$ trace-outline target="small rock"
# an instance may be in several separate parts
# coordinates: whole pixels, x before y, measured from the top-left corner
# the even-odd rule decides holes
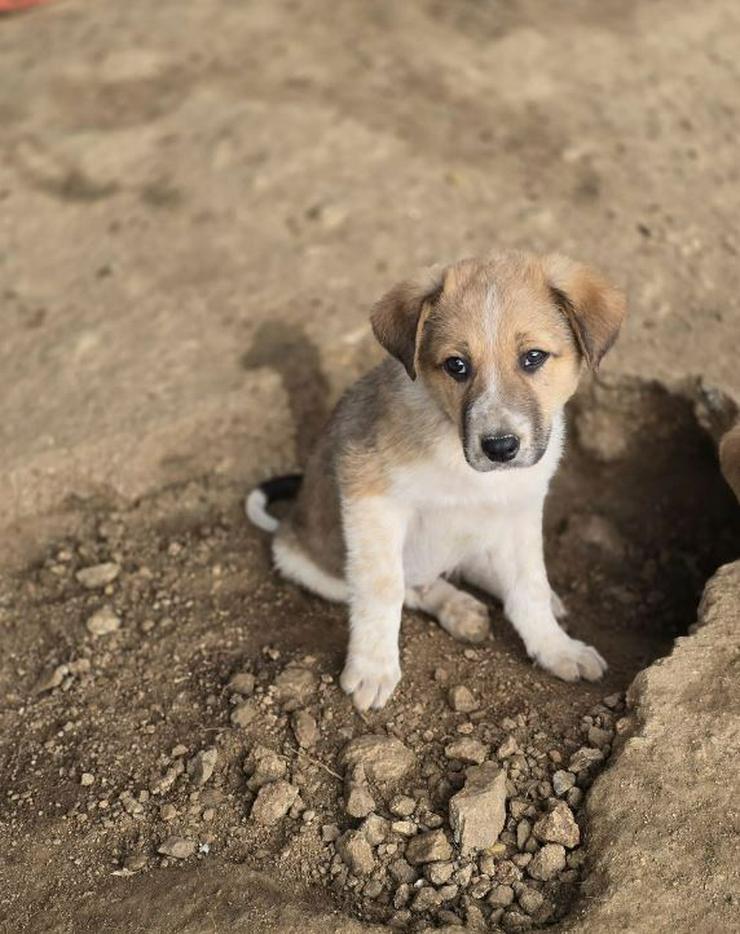
[[[450,706],[454,711],[468,713],[478,709],[479,704],[469,689],[463,685],[456,685],[450,689],[448,696]]]
[[[194,855],[196,848],[194,841],[177,836],[171,836],[164,841],[158,848],[158,853],[177,859],[185,859]]]
[[[287,774],[287,764],[285,759],[272,751],[262,749],[263,753],[257,758],[257,762],[251,775],[247,782],[247,786],[250,791],[256,791],[265,785],[282,778]]]
[[[162,777],[151,788],[152,794],[162,794],[170,789],[180,775],[184,772],[185,768],[182,759],[177,759]]]
[[[316,743],[318,736],[318,728],[317,723],[312,714],[305,710],[298,710],[293,713],[291,720],[292,729],[299,747],[304,748],[309,748]]]
[[[390,863],[388,870],[392,878],[398,883],[410,884],[417,880],[418,874],[416,870],[403,858],[399,858]]]
[[[415,758],[414,753],[399,740],[391,736],[368,734],[352,740],[343,748],[339,761],[344,767],[362,764],[369,780],[381,782],[392,782],[401,778],[414,766]]]
[[[455,839],[464,855],[476,850],[487,849],[495,844],[505,824],[506,813],[507,784],[505,771],[493,763],[487,762],[482,765],[469,768],[466,772],[466,782],[464,788],[449,800],[449,816]]]
[[[233,675],[228,683],[227,688],[232,692],[237,693],[246,697],[252,695],[254,691],[256,682],[255,676],[251,673],[247,672],[238,672]]]
[[[371,846],[362,832],[350,830],[344,833],[336,842],[337,851],[347,867],[356,875],[367,875],[375,868],[375,860]]]
[[[246,727],[254,720],[257,715],[257,709],[253,702],[247,701],[234,707],[230,716],[230,720],[233,725],[239,727]]]
[[[567,769],[575,774],[588,769],[604,760],[605,756],[601,750],[589,747],[582,747],[572,755]]]
[[[458,759],[464,762],[480,764],[485,761],[488,751],[488,747],[479,741],[469,737],[464,737],[449,744],[445,749],[445,756],[449,759]]]
[[[416,833],[418,828],[415,822],[408,820],[400,820],[392,822],[391,827],[392,831],[403,836],[412,836]]]
[[[257,823],[264,825],[273,825],[285,817],[298,796],[299,788],[283,780],[279,780],[262,786],[259,791],[252,807],[251,816]]]
[[[436,909],[441,905],[443,898],[441,894],[431,886],[426,886],[419,889],[416,894],[411,903],[411,910],[417,913],[422,913]]]
[[[519,904],[528,915],[532,915],[539,911],[542,906],[545,897],[537,890],[529,887],[524,887],[518,897]]]
[[[539,850],[527,867],[527,871],[532,878],[543,881],[549,881],[565,868],[566,862],[565,848],[560,844],[548,843]]]
[[[82,772],[80,779],[80,784],[85,787],[89,787],[93,784],[95,780],[94,775],[88,772]]]
[[[590,744],[595,747],[602,749],[608,746],[612,742],[613,736],[611,731],[595,726],[591,726],[588,731],[587,737]]]
[[[369,789],[365,786],[357,784],[349,784],[345,792],[345,810],[349,816],[357,818],[363,818],[370,814],[374,811],[376,804],[374,799]]]
[[[160,817],[163,821],[167,822],[174,819],[177,815],[177,811],[174,805],[170,803],[165,803],[160,809],[159,813]]]
[[[359,829],[372,846],[378,846],[386,839],[389,829],[389,822],[380,816],[375,814],[370,814],[363,822]]]
[[[569,848],[577,846],[580,841],[580,831],[572,812],[566,803],[562,801],[558,801],[551,811],[536,822],[533,829],[533,833],[540,841],[548,843],[558,843]]]
[[[557,770],[552,777],[552,784],[555,794],[560,797],[564,796],[575,784],[575,775],[571,772],[563,770]]]
[[[322,841],[327,843],[336,841],[340,835],[339,827],[335,824],[327,824],[322,826],[321,831]]]
[[[424,866],[424,874],[427,879],[432,885],[439,886],[443,885],[449,881],[454,871],[454,863],[447,861],[440,861],[436,862],[428,863]]]
[[[567,792],[566,799],[567,803],[572,809],[576,809],[583,803],[584,793],[579,787],[573,787]]]
[[[86,628],[93,636],[97,637],[110,634],[118,630],[121,625],[121,620],[110,606],[105,606],[89,617],[86,623]]]
[[[510,734],[502,743],[497,750],[497,757],[499,760],[503,760],[512,756],[519,752],[519,747],[515,738]]]
[[[108,562],[78,570],[75,576],[78,582],[87,589],[95,589],[103,587],[115,580],[118,576],[121,570],[119,564],[112,562]]]
[[[416,805],[415,799],[409,796],[403,795],[396,795],[391,800],[389,804],[389,809],[390,813],[398,817],[404,818],[408,817],[414,812]]]
[[[197,787],[204,785],[212,775],[217,761],[218,755],[217,750],[212,747],[196,754],[188,763],[187,770],[193,784]]]
[[[183,744],[178,744],[173,747],[170,754],[172,758],[178,758],[185,755],[188,751],[188,747]]]
[[[526,843],[530,836],[533,827],[527,819],[522,819],[517,826],[516,833],[516,840],[518,849],[523,850]]]
[[[442,861],[449,860],[452,855],[452,849],[443,831],[438,829],[419,834],[411,839],[406,848],[406,860],[412,865],[417,865],[435,861]]]
[[[603,699],[603,702],[605,706],[611,709],[617,708],[620,704],[622,699],[622,694],[616,693],[608,696]]]
[[[145,867],[147,863],[147,856],[144,854],[138,853],[140,854],[131,854],[127,856],[123,864],[124,868],[130,872],[135,872],[139,871]]]
[[[374,879],[370,879],[365,885],[363,889],[363,895],[367,898],[374,899],[379,897],[383,891],[383,884],[380,880]]]
[[[515,909],[505,911],[501,920],[501,924],[504,930],[513,934],[530,929],[532,925],[532,921],[530,917],[522,912]]]
[[[51,673],[41,678],[34,688],[34,693],[42,693],[46,691],[51,690],[61,685],[65,678],[70,672],[70,667],[66,664],[61,664],[54,669]]]
[[[493,887],[488,897],[488,903],[495,908],[505,908],[511,905],[514,900],[514,893],[513,889],[510,885],[502,884],[498,884]]]
[[[314,672],[306,668],[290,666],[283,670],[277,677],[275,681],[276,698],[284,705],[294,709],[298,706],[303,706],[312,697],[316,690],[318,681]]]

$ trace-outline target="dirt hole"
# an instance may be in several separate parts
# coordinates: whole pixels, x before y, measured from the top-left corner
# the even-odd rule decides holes
[[[403,625],[403,685],[383,712],[360,719],[337,687],[344,640],[344,613],[278,580],[269,569],[266,541],[241,518],[241,490],[202,479],[152,497],[128,509],[83,508],[78,538],[50,544],[42,561],[21,573],[3,576],[0,594],[0,692],[6,700],[0,712],[0,828],[5,845],[0,892],[0,919],[17,930],[36,929],[51,904],[57,919],[74,918],[77,931],[98,929],[110,890],[121,896],[141,881],[170,890],[182,865],[230,863],[271,873],[295,891],[323,892],[351,914],[412,930],[468,920],[515,930],[550,924],[568,911],[582,878],[588,828],[581,828],[581,845],[568,846],[553,873],[531,871],[544,842],[532,830],[557,798],[580,819],[583,796],[608,754],[623,711],[622,692],[639,669],[670,649],[672,639],[692,624],[703,583],[718,565],[733,557],[739,529],[736,505],[720,476],[712,444],[695,419],[690,402],[656,384],[624,380],[594,385],[574,402],[568,454],[552,491],[547,514],[547,547],[552,581],[569,609],[570,632],[596,645],[611,665],[601,685],[565,685],[533,668],[495,606],[493,641],[466,649],[421,616],[407,614]],[[448,801],[465,783],[466,758],[484,756],[507,767],[509,786],[506,825],[495,847],[472,859],[453,849],[434,864],[407,861],[409,838],[435,829],[449,836]],[[339,754],[348,741],[370,733],[398,738],[413,755],[401,778],[387,782],[365,774],[375,824],[347,815],[346,779]],[[273,823],[257,823],[250,811],[261,787],[286,782],[290,801]],[[77,580],[78,570],[109,561],[120,569],[108,584],[88,589]],[[107,605],[121,624],[105,635],[91,636],[86,621]],[[217,750],[214,772],[200,785],[194,755],[205,749]],[[450,690],[461,685],[473,694],[472,709],[454,710]],[[365,842],[358,863],[336,839]],[[237,691],[226,686],[235,671],[246,675]],[[600,752],[572,765],[583,746]],[[209,918],[219,921],[218,898],[209,905]]]

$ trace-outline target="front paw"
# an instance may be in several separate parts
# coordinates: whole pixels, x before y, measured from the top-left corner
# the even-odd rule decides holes
[[[581,679],[592,681],[600,680],[607,668],[607,664],[597,650],[583,642],[572,638],[561,631],[558,635],[545,640],[530,650],[529,654],[540,666],[564,681],[572,682]]]
[[[485,640],[490,632],[490,618],[487,606],[466,592],[458,591],[441,606],[438,615],[439,624],[451,635],[462,642],[479,643]]]
[[[375,656],[365,653],[356,653],[349,652],[340,680],[340,684],[345,693],[351,696],[354,704],[359,711],[364,711],[370,708],[379,709],[385,705],[400,680],[401,672],[397,653],[393,656]]]

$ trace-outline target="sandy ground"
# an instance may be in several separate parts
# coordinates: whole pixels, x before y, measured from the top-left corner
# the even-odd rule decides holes
[[[566,688],[534,671],[499,617],[493,641],[469,655],[421,618],[409,614],[404,630],[405,686],[388,711],[367,724],[357,718],[334,684],[341,663],[342,613],[279,583],[269,569],[264,539],[241,520],[239,499],[251,482],[300,463],[334,397],[377,357],[366,323],[367,307],[387,286],[416,266],[503,245],[564,251],[602,265],[630,294],[631,319],[605,371],[673,382],[701,373],[706,384],[740,395],[732,347],[740,335],[740,190],[737,173],[740,16],[734,3],[642,3],[362,3],[230,2],[91,4],[63,1],[25,15],[0,19],[0,400],[1,631],[0,818],[8,845],[0,860],[0,923],[15,931],[256,929],[307,930],[305,903],[281,912],[264,871],[326,914],[315,929],[352,929],[351,917],[386,923],[395,908],[386,874],[375,897],[338,872],[321,826],[351,827],[336,777],[292,756],[291,710],[265,702],[246,732],[231,728],[228,679],[240,667],[256,675],[258,703],[271,697],[284,666],[305,660],[322,689],[305,705],[320,727],[314,757],[335,772],[342,743],[367,731],[399,735],[420,763],[405,787],[445,813],[446,744],[462,725],[494,750],[512,730],[532,761],[531,807],[543,808],[556,754],[567,760],[613,695],[694,621],[701,586],[714,569],[737,554],[733,506],[689,404],[650,386],[610,382],[583,403],[608,412],[608,430],[634,439],[612,462],[575,440],[550,509],[548,541],[556,579],[571,607],[573,629],[595,640],[613,664],[604,686]],[[737,911],[737,853],[731,848],[732,804],[715,791],[732,782],[732,648],[711,650],[722,620],[703,627],[705,668],[692,659],[689,639],[669,671],[681,682],[695,670],[724,687],[696,746],[697,687],[641,748],[631,747],[613,768],[623,789],[644,797],[653,835],[639,844],[653,870],[616,854],[620,828],[577,806],[591,866],[545,892],[554,919],[586,917],[584,930],[644,929],[609,899],[617,891],[654,931],[653,899],[669,930],[724,930]],[[314,816],[261,834],[252,824],[243,763],[265,741],[290,759],[290,776]],[[211,804],[180,775],[168,797],[154,790],[178,746],[219,749]],[[677,729],[703,758],[689,782],[698,795],[669,795],[672,811],[651,812],[666,788],[686,788],[685,756],[667,757],[660,750]],[[450,711],[440,668],[485,698],[475,721]],[[201,851],[177,870],[156,849],[173,833],[197,841]],[[75,572],[105,560],[122,569],[107,591],[82,588]],[[119,632],[94,639],[84,621],[108,603],[123,621]],[[675,886],[660,862],[676,858],[702,843]],[[476,914],[460,893],[446,909],[472,927]],[[637,699],[667,695],[657,674],[634,694]],[[561,540],[582,549],[576,566],[559,558]],[[603,779],[601,815],[621,812]],[[715,603],[730,606],[734,578],[725,576]],[[452,923],[429,912],[411,913],[409,924]],[[608,521],[609,534],[592,534],[595,513]],[[634,712],[623,730],[647,729]],[[58,686],[42,685],[63,664]]]

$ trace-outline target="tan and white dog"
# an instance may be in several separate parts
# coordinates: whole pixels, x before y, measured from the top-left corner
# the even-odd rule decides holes
[[[303,476],[269,480],[247,496],[246,513],[257,526],[275,532],[273,558],[283,575],[324,598],[349,603],[350,641],[340,684],[360,710],[384,706],[400,679],[399,632],[403,605],[429,613],[455,638],[475,642],[485,639],[489,626],[487,606],[452,582],[462,580],[498,597],[532,660],[564,680],[599,679],[607,665],[597,650],[567,635],[555,619],[565,611],[549,584],[543,556],[542,523],[544,497],[561,455],[564,432],[563,407],[576,388],[583,366],[595,368],[618,334],[626,309],[624,297],[595,271],[563,256],[497,252],[484,259],[466,259],[396,286],[375,305],[370,318],[374,334],[391,356],[346,391],[308,462]],[[279,523],[265,510],[269,502],[298,493],[290,518]]]

